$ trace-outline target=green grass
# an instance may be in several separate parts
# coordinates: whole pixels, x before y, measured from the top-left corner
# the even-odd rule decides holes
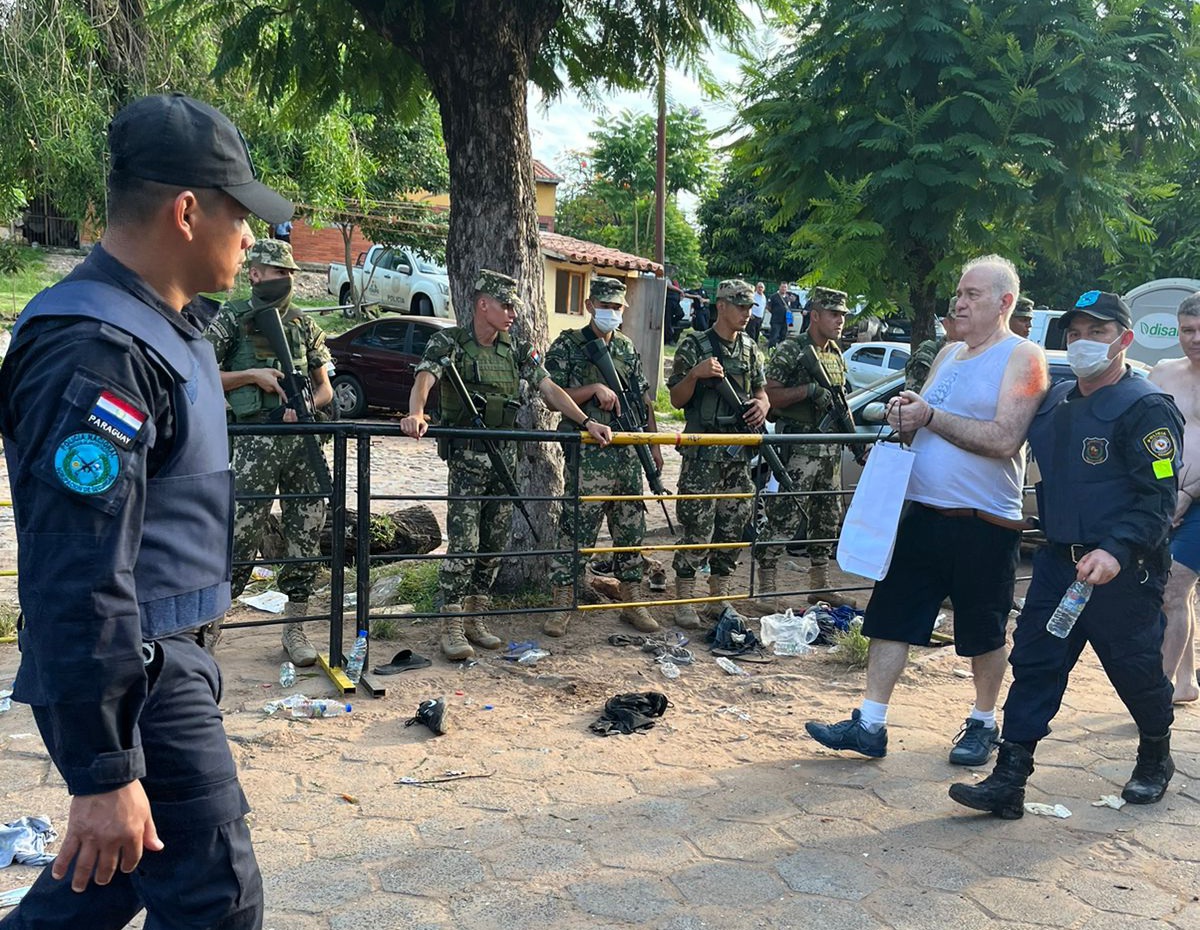
[[[0,323],[10,324],[34,295],[59,280],[62,276],[46,269],[45,256],[31,249],[28,264],[15,274],[0,275]]]
[[[853,623],[848,631],[838,633],[834,638],[834,644],[839,648],[833,657],[838,663],[849,669],[858,669],[866,667],[870,640],[861,633],[861,624]]]
[[[15,636],[16,632],[16,624],[19,613],[19,609],[17,605],[13,604],[0,604],[0,638],[5,638]]]

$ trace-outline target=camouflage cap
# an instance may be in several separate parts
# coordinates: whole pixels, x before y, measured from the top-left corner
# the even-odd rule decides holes
[[[474,287],[475,291],[489,295],[501,303],[521,308],[522,302],[518,292],[518,282],[510,276],[488,269],[481,269],[476,279]]]
[[[621,279],[609,277],[596,276],[592,278],[589,296],[593,301],[626,304],[626,282]]]
[[[1034,311],[1034,303],[1030,298],[1022,296],[1018,298],[1016,305],[1012,313],[1012,317],[1020,318],[1031,319]]]
[[[246,258],[249,263],[276,267],[293,270],[299,270],[299,266],[295,263],[291,245],[280,240],[272,239],[256,240],[247,252]]]
[[[717,300],[725,300],[740,306],[749,306],[754,304],[755,291],[753,287],[743,279],[729,279],[721,282],[718,287],[716,296]]]
[[[846,293],[835,289],[823,287],[813,287],[809,299],[809,306],[827,310],[847,312]]]

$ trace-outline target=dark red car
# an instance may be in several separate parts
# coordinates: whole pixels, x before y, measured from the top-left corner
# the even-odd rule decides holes
[[[327,340],[336,370],[333,382],[334,399],[341,417],[352,418],[364,416],[369,406],[407,413],[409,396],[414,380],[413,366],[420,361],[430,337],[436,332],[454,325],[454,321],[435,317],[397,315],[366,322]],[[426,410],[437,411],[437,388],[435,384]]]

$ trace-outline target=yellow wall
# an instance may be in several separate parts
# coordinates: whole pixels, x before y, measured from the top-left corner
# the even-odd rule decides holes
[[[634,276],[625,270],[598,266],[559,261],[543,255],[545,301],[547,310],[549,342],[567,329],[577,329],[588,323],[589,317],[585,308],[581,314],[555,312],[557,293],[557,271],[562,270],[583,275],[583,296],[587,296],[587,288],[593,275],[598,275],[628,280]]]

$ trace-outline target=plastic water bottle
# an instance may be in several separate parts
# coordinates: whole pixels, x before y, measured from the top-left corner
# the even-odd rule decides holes
[[[289,661],[286,661],[281,664],[279,672],[279,682],[281,687],[288,688],[294,686],[297,678],[297,674],[296,669],[293,663]]]
[[[659,662],[659,668],[662,675],[669,680],[677,679],[680,675],[680,671],[677,665],[672,661],[666,659]]]
[[[350,682],[358,683],[361,678],[363,668],[366,658],[368,633],[361,629],[346,661],[345,673]]]
[[[293,718],[321,718],[334,717],[351,713],[352,705],[344,704],[339,701],[320,699],[308,699],[294,704],[289,708]]]
[[[1093,589],[1092,583],[1080,581],[1075,581],[1067,590],[1062,599],[1047,623],[1046,628],[1049,633],[1060,638],[1066,638],[1070,633],[1079,616],[1087,604]]]
[[[716,658],[716,664],[730,675],[739,676],[747,676],[751,673],[726,657],[722,656]]]

